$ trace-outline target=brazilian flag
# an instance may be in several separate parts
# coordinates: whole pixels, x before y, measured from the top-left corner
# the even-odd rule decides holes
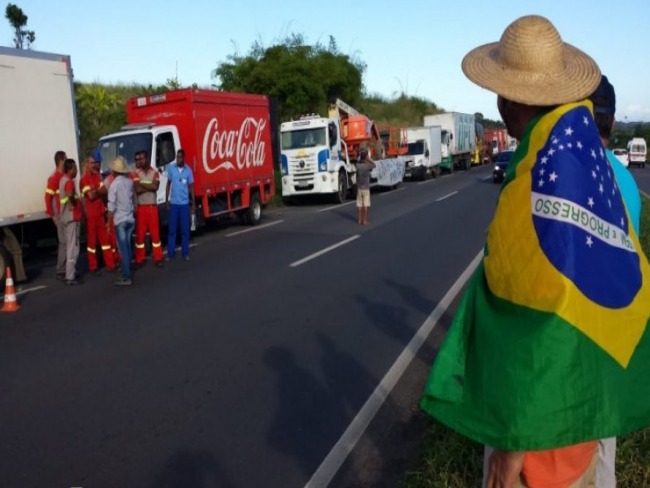
[[[445,424],[475,441],[506,450],[544,450],[627,433],[650,425],[650,269],[622,199],[593,118],[589,101],[562,106],[533,121],[513,158],[500,193],[498,206],[489,228],[484,257],[471,280],[430,373],[421,402],[422,408]]]

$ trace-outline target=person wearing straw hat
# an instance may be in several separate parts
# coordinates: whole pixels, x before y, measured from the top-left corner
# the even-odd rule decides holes
[[[586,99],[601,83],[601,70],[590,56],[564,41],[552,23],[544,17],[533,15],[518,18],[505,29],[499,41],[475,48],[462,59],[462,71],[472,82],[497,94],[498,109],[510,135],[521,141],[507,170],[483,254],[429,374],[421,402],[422,409],[458,432],[485,445],[484,486],[488,488],[595,487],[599,440],[650,426],[650,340],[646,339],[649,317],[650,288],[642,286],[650,277],[650,268],[611,170],[593,116],[593,105]]]
[[[132,253],[132,236],[135,224],[134,212],[136,205],[133,180],[128,175],[133,171],[127,165],[123,156],[119,156],[110,163],[110,168],[115,177],[108,190],[108,215],[107,228],[114,224],[115,230],[121,261],[121,271],[122,277],[117,279],[114,284],[120,286],[128,286],[132,284],[132,272],[131,267]]]

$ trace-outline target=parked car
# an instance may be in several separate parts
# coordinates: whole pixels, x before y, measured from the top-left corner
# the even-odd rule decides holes
[[[622,148],[616,148],[612,150],[613,154],[620,160],[624,167],[628,167],[629,163],[628,153],[626,149]]]
[[[504,150],[499,153],[496,159],[494,164],[493,175],[493,179],[494,183],[501,183],[504,179],[505,174],[508,165],[514,153],[514,150]]]

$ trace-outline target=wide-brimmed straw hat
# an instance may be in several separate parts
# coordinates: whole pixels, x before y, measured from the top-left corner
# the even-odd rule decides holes
[[[122,156],[118,156],[109,165],[111,170],[118,173],[128,173],[132,172],[132,169],[128,167],[125,160]]]
[[[541,106],[556,105],[586,99],[597,87],[601,78],[600,69],[594,60],[584,52],[569,44],[563,42],[557,30],[548,19],[535,15],[518,18],[506,28],[499,42],[483,45],[472,50],[462,60],[462,69],[466,76],[473,82],[510,100],[529,105]]]

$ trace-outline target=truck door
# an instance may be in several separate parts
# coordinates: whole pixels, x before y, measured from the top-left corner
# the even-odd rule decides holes
[[[152,163],[159,173],[160,181],[160,185],[157,194],[157,203],[160,205],[165,203],[167,182],[166,171],[169,164],[175,160],[177,148],[180,147],[178,136],[174,131],[165,131],[157,134],[154,141]]]

